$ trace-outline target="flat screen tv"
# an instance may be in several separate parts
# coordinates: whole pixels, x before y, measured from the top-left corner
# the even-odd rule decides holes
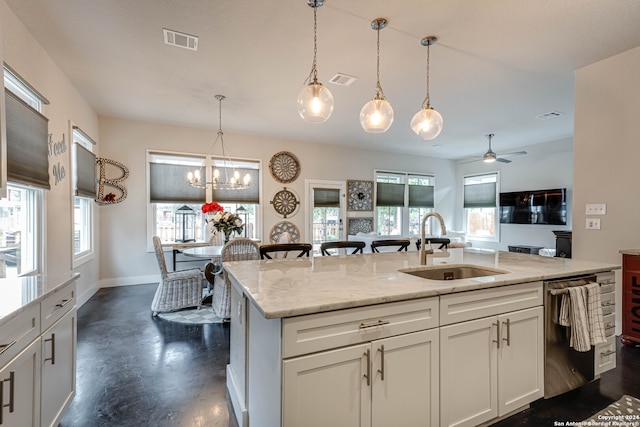
[[[567,217],[566,188],[557,188],[559,189],[525,191],[500,193],[500,222],[506,224],[533,224],[566,225]]]

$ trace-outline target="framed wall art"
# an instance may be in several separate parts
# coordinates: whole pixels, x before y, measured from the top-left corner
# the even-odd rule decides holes
[[[365,218],[348,218],[348,224],[347,226],[349,235],[355,235],[359,233],[369,233],[373,231],[373,217],[369,217]]]
[[[373,181],[351,180],[347,180],[347,210],[352,211],[373,211]]]

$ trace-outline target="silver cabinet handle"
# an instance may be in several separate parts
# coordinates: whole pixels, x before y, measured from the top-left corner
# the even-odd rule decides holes
[[[611,301],[606,301],[608,302],[603,302],[602,305],[604,307],[615,305],[615,302]]]
[[[49,358],[45,358],[44,361],[51,361],[51,365],[55,365],[55,333],[51,333],[51,338],[43,340],[46,342],[51,342],[51,357]]]
[[[605,357],[616,353],[616,351],[614,350],[608,350],[610,351],[600,352],[601,356]]]
[[[391,322],[387,320],[378,320],[375,322],[367,324],[363,323],[362,322],[359,326],[359,329],[364,329],[381,326],[387,325]]]
[[[492,340],[493,343],[494,341],[497,345],[498,350],[500,347],[500,325],[498,321],[497,320],[495,324],[492,323],[492,326],[496,325],[496,340]]]
[[[384,345],[381,345],[379,349],[378,347],[378,350],[381,354],[381,359],[380,368],[378,371],[381,375],[381,380],[384,381]]]
[[[368,350],[363,354],[366,356],[366,364],[367,362],[366,368],[366,372],[364,376],[367,380],[367,385],[370,386],[371,382],[370,383],[371,363],[371,358],[370,349],[366,349]]]
[[[506,322],[503,322],[503,325],[506,325],[506,339],[504,338],[502,339],[506,341],[507,346],[510,346],[510,319],[507,319]]]
[[[3,411],[5,407],[9,407],[9,412],[12,413],[14,412],[14,387],[15,371],[10,371],[9,378],[4,380],[0,381],[0,424],[3,424]],[[3,395],[4,387],[4,382],[6,382],[9,381],[9,403],[4,405],[4,393]]]
[[[4,354],[9,348],[16,344],[17,340],[14,340],[8,344],[4,344],[0,345],[0,355]]]
[[[73,299],[65,299],[60,303],[55,304],[56,310],[63,307]]]

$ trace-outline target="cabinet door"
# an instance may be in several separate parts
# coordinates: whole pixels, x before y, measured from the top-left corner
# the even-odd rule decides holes
[[[66,314],[42,335],[42,380],[41,425],[44,427],[57,426],[63,412],[67,407],[75,393],[76,316],[76,312],[75,308]]]
[[[372,342],[372,415],[371,419],[373,427],[404,426],[437,426],[439,419],[439,334],[437,328]]]
[[[441,370],[440,421],[440,426],[475,426],[496,417],[498,413],[497,406],[497,359],[496,342],[498,337],[497,316],[454,324],[440,328],[440,366]]]
[[[530,403],[544,395],[544,374],[543,307],[533,308],[505,314],[498,317],[500,324],[500,338],[501,342],[498,354],[498,373],[499,417]]]
[[[283,361],[283,427],[328,427],[332,426],[349,427],[369,426],[371,410],[370,385],[371,381],[368,377],[368,373],[371,369],[371,345],[367,343],[350,347],[318,353]]]
[[[17,427],[39,427],[40,416],[40,340],[35,340],[31,344],[4,367],[0,371],[0,378],[2,390],[2,402],[0,402],[0,426]]]

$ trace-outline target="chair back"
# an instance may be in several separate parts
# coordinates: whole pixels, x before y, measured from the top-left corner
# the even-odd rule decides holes
[[[164,253],[161,242],[160,238],[154,235],[152,239],[154,247],[157,260],[161,274],[162,278],[166,279],[168,273],[165,260]]]
[[[352,249],[351,254],[363,253],[363,249],[366,244],[362,241],[332,241],[328,242],[323,242],[320,247],[322,256],[331,256],[331,253],[327,251],[330,249],[338,249],[338,254],[340,253],[340,249]]]
[[[223,262],[237,261],[252,260],[256,260],[260,259],[259,248],[256,242],[247,238],[236,238],[231,240],[225,244],[221,252]]]
[[[312,249],[312,245],[308,243],[281,243],[277,244],[271,244],[261,245],[259,249],[261,259],[273,259],[270,254],[280,252],[299,251],[297,257],[307,256],[308,258],[310,252]]]
[[[432,245],[439,245],[438,249],[448,248],[448,247],[450,243],[450,239],[446,238],[430,238],[428,237],[424,239],[428,242],[431,242]],[[421,246],[421,238],[416,239],[416,246],[417,250],[420,250]]]
[[[371,248],[373,253],[379,253],[378,247],[398,247],[397,252],[404,251],[408,251],[408,247],[410,244],[410,239],[386,239],[384,240],[374,240],[371,244]]]

